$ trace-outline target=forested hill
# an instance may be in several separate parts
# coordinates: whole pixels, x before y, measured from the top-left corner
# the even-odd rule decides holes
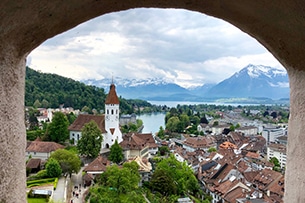
[[[104,108],[104,103],[106,96],[104,89],[93,86],[89,86],[77,81],[54,74],[41,73],[30,68],[26,66],[26,78],[25,101],[25,106],[33,106],[35,102],[36,107],[40,106],[43,107],[58,108],[60,104],[64,104],[65,107],[72,107],[76,109],[81,109],[85,106],[89,107],[90,109],[94,108],[99,110]]]
[[[30,106],[50,108],[58,108],[60,104],[64,104],[64,107],[72,107],[75,109],[83,109],[85,106],[89,108],[89,114],[92,109],[100,110],[104,110],[104,103],[107,95],[103,88],[99,88],[94,86],[86,85],[83,83],[64,77],[54,74],[41,73],[30,68],[26,66],[26,72],[25,105]],[[147,107],[152,111],[157,111],[157,109],[152,108],[151,109],[152,105],[146,101],[135,99],[125,99],[120,97],[120,107],[121,113],[128,114],[134,113],[134,107],[143,107]]]

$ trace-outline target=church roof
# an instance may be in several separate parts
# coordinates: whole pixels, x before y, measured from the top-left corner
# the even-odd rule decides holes
[[[111,83],[110,88],[108,95],[106,99],[105,104],[119,104],[119,100],[115,90],[115,86],[116,85],[112,84]]]
[[[86,124],[93,120],[94,121],[95,121],[102,132],[102,133],[106,132],[105,129],[105,116],[103,115],[94,115],[84,114],[80,114],[73,123],[69,126],[68,130],[73,131],[81,131],[82,127]]]

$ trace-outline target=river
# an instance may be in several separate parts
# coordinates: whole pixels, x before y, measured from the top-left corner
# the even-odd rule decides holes
[[[154,134],[159,131],[161,125],[165,130],[165,113],[152,113],[150,114],[145,114],[137,115],[137,119],[141,119],[143,122],[144,127],[142,131],[142,133],[152,133]]]

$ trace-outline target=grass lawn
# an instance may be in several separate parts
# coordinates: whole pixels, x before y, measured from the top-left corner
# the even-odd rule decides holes
[[[28,198],[27,201],[29,203],[47,203],[46,198]]]

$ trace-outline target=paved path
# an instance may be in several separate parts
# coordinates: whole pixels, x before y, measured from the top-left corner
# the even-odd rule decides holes
[[[56,190],[53,191],[53,194],[52,198],[54,201],[55,202],[61,202],[65,203],[66,201],[66,194],[67,184],[68,178],[62,177],[58,179],[58,182]]]
[[[85,189],[83,185],[82,178],[82,172],[83,168],[82,167],[78,174],[73,174],[71,178],[72,191],[71,198],[70,198],[68,203],[83,203],[83,195],[85,191],[85,190],[90,189],[88,187]],[[73,197],[73,191],[75,195]],[[78,198],[77,196],[76,194],[78,194]]]
[[[63,177],[59,178],[56,190],[54,190],[51,198],[56,202],[65,203],[83,203],[83,195],[85,191],[89,189],[88,187],[84,189],[82,181],[82,172],[83,168],[82,167],[78,174],[72,174],[71,178],[67,177]],[[72,188],[72,192],[69,186],[70,184]],[[74,191],[74,195],[73,197],[73,193]]]

